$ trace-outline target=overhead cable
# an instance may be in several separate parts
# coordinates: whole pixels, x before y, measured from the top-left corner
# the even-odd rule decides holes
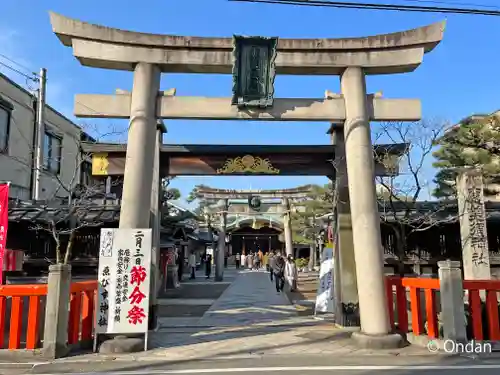
[[[326,7],[354,9],[379,10],[409,12],[434,13],[457,14],[496,16],[500,16],[500,10],[496,10],[473,8],[449,7],[426,6],[414,5],[392,4],[363,3],[340,1],[313,0],[228,0],[232,2],[261,3],[284,5],[311,6],[312,7]]]

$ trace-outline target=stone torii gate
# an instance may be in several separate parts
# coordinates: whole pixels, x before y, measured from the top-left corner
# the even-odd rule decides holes
[[[379,219],[376,198],[370,121],[406,121],[419,120],[421,116],[420,102],[416,99],[384,99],[366,92],[366,75],[404,73],[413,71],[421,64],[424,54],[431,51],[442,40],[445,23],[441,22],[408,31],[359,38],[323,39],[280,39],[276,46],[276,58],[273,66],[277,74],[310,75],[340,75],[341,95],[318,99],[274,99],[273,107],[248,109],[233,105],[232,98],[200,98],[167,96],[159,92],[160,73],[207,73],[232,74],[234,41],[230,38],[187,37],[139,33],[94,25],[50,13],[53,30],[65,46],[72,47],[74,56],[85,66],[134,71],[133,92],[114,95],[77,95],[75,101],[75,115],[82,117],[130,118],[128,143],[120,224],[121,228],[144,228],[150,225],[150,205],[157,118],[190,119],[303,121],[324,121],[343,124],[356,268],[360,309],[361,333],[352,336],[361,344],[380,346],[400,345],[401,337],[391,334],[385,290]]]

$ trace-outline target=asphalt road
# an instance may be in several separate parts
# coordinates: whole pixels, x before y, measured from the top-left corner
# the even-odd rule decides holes
[[[98,362],[72,362],[64,360],[60,362],[34,365],[8,364],[0,364],[0,374],[12,375],[39,374],[48,375],[52,374],[107,375],[158,375],[183,374],[187,375],[204,374],[225,374],[229,375],[242,374],[254,375],[277,374],[295,374],[306,375],[334,373],[340,375],[388,374],[393,375],[428,375],[432,374],[449,375],[468,375],[472,372],[476,375],[497,375],[500,371],[500,356],[494,355],[483,358],[445,357],[441,355],[420,357],[416,356],[396,356],[384,355],[352,356],[340,358],[325,358],[325,356],[303,356],[298,355],[291,357],[284,356],[244,358],[236,359],[221,359],[210,361],[205,360],[201,361],[195,360],[179,362],[156,360],[127,361],[123,360],[110,360]]]

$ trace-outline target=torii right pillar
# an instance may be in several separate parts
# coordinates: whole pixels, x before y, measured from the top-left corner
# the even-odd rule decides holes
[[[375,170],[371,137],[370,120],[368,109],[365,74],[361,67],[347,67],[341,76],[341,90],[344,98],[346,111],[346,119],[344,125],[344,136],[346,152],[346,161],[352,224],[352,229],[360,311],[361,331],[353,334],[352,338],[363,346],[398,347],[402,342],[402,336],[395,334],[391,334],[386,292],[384,280],[384,265],[381,241],[380,224],[376,196],[376,190],[374,178]]]

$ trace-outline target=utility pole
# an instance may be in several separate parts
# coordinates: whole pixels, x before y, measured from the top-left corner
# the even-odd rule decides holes
[[[42,68],[40,71],[39,85],[37,103],[37,115],[36,144],[35,148],[34,171],[33,200],[40,200],[41,180],[41,171],[43,167],[43,151],[45,128],[45,117],[46,95],[46,69]]]

